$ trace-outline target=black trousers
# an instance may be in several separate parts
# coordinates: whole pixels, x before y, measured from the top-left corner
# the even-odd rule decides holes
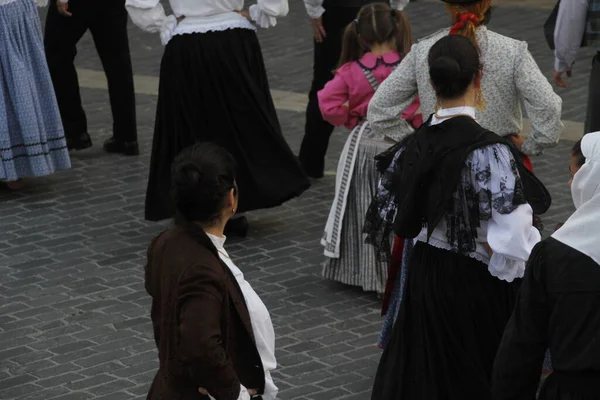
[[[333,76],[333,72],[338,63],[341,52],[343,34],[345,27],[355,19],[359,11],[359,7],[349,7],[329,6],[323,16],[323,23],[327,36],[321,43],[314,42],[314,51],[313,78],[306,114],[305,134],[300,150],[299,159],[306,173],[311,177],[323,177],[325,159],[330,137],[335,127],[323,120],[319,107],[317,94]]]
[[[123,0],[69,0],[69,7],[72,17],[66,17],[59,14],[55,0],[50,0],[50,7],[47,15],[44,40],[47,59],[67,139],[76,138],[87,132],[87,119],[81,102],[79,83],[74,63],[77,52],[76,45],[87,30],[90,30],[107,78],[113,121],[113,133],[116,140],[126,142],[137,140],[135,98],[132,66],[129,47],[127,29],[128,17]]]
[[[600,52],[598,52],[593,59],[592,64],[592,69],[590,77],[588,97],[588,104],[586,121],[584,134],[594,132],[600,131],[600,56]]]

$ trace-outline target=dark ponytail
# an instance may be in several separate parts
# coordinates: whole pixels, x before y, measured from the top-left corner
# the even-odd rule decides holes
[[[194,222],[210,225],[216,222],[220,217],[224,208],[228,206],[228,194],[232,189],[236,190],[235,179],[236,164],[232,156],[223,148],[210,142],[203,142],[191,146],[183,150],[175,159],[172,166],[172,176],[171,195],[176,214],[177,223]]]
[[[428,60],[431,83],[439,99],[453,99],[464,95],[470,85],[481,71],[480,56],[477,48],[473,42],[465,36],[457,35],[451,35],[443,38],[433,45],[430,51]]]
[[[397,51],[401,56],[405,56],[410,51],[413,44],[412,27],[409,20],[407,15],[404,11],[392,10],[392,17],[394,21],[396,26],[395,35],[395,39]]]
[[[406,13],[392,9],[387,3],[373,3],[362,7],[356,19],[346,27],[342,42],[342,51],[338,67],[338,69],[345,64],[351,62],[359,60],[369,49],[373,44],[380,44],[391,41],[395,42],[397,52],[402,56],[406,55],[409,52],[413,42],[412,37],[412,29]]]
[[[358,60],[364,55],[367,49],[361,41],[358,31],[358,20],[355,20],[348,25],[345,29],[342,41],[342,50],[339,63],[337,69],[338,69],[346,63]]]

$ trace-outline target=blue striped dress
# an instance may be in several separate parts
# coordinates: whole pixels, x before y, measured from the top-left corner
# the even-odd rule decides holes
[[[61,120],[46,60],[42,38],[42,31],[36,4],[33,0],[0,0],[0,181],[14,181],[25,177],[42,176],[51,174],[58,170],[70,168],[71,165]]]

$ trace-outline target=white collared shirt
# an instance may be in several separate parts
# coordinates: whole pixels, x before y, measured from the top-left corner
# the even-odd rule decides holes
[[[263,366],[265,374],[265,391],[264,389],[263,400],[275,400],[279,389],[275,385],[271,376],[271,371],[275,370],[277,366],[275,355],[275,335],[273,326],[270,315],[266,307],[258,295],[251,286],[244,278],[242,271],[235,265],[224,248],[226,237],[220,238],[211,234],[207,234],[210,239],[218,251],[221,259],[227,266],[235,277],[242,291],[250,316],[257,349],[259,353]],[[238,400],[248,400],[250,397],[245,387],[242,386]]]
[[[229,29],[255,29],[254,25],[244,17],[235,11],[244,10],[244,0],[169,0],[174,15],[167,16],[162,5],[159,0],[126,0],[125,6],[134,24],[147,32],[160,32],[162,42],[166,45],[171,38],[175,35],[194,33],[203,33],[211,31],[223,31]],[[256,4],[250,6],[249,11],[252,21],[262,28],[268,28],[276,25],[276,18],[286,16],[289,11],[288,0],[258,0]],[[178,24],[176,19],[183,16],[186,17]]]
[[[325,11],[323,6],[324,0],[304,0],[305,7],[309,16],[314,19],[321,17]],[[399,10],[403,10],[409,2],[409,0],[390,0],[390,6],[394,9]]]

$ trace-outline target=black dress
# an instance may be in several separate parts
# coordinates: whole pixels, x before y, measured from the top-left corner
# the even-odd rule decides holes
[[[248,29],[230,29],[222,31],[176,35],[171,39],[165,49],[161,65],[159,93],[148,186],[146,196],[146,219],[154,221],[173,217],[173,212],[169,199],[171,167],[172,161],[181,150],[199,141],[212,141],[226,148],[237,161],[237,181],[240,195],[239,212],[274,207],[302,194],[311,184],[283,136],[271,96],[260,46],[255,32]]]
[[[494,367],[493,400],[534,400],[540,377],[540,371],[546,348],[551,349],[554,371],[543,385],[539,400],[600,400],[600,266],[589,257],[553,238],[548,238],[536,246],[528,263],[515,311],[507,326]]]

